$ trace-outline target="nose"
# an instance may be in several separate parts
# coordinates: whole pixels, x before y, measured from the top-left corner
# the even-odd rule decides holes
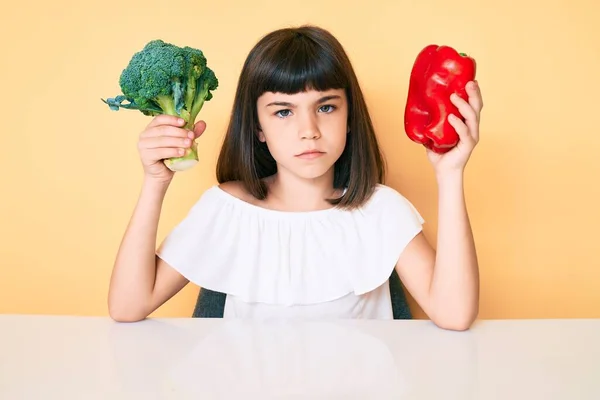
[[[320,138],[321,135],[315,117],[310,115],[308,115],[301,119],[299,129],[299,137],[302,139],[312,139],[312,140]]]

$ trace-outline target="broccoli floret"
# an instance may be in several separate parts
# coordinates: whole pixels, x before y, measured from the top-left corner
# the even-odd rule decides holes
[[[152,40],[146,44],[142,50],[134,54],[126,68],[122,71],[119,81],[122,94],[112,98],[102,99],[112,110],[126,109],[137,110],[148,116],[155,116],[161,114],[168,114],[182,117],[186,122],[185,128],[192,130],[204,102],[212,99],[212,91],[217,89],[218,81],[214,73],[207,65],[206,59],[202,51],[188,46],[182,48],[160,40]],[[165,160],[165,164],[171,169],[179,171],[187,169],[196,164],[198,160],[197,151],[197,146],[195,143],[184,156]]]

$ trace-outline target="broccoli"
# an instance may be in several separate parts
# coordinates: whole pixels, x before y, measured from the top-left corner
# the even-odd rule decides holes
[[[197,117],[205,102],[211,100],[213,96],[211,92],[218,88],[218,80],[214,73],[207,65],[206,59],[202,51],[188,46],[180,47],[157,39],[147,43],[142,50],[134,54],[126,68],[120,74],[119,85],[123,93],[113,98],[101,99],[112,110],[117,111],[121,108],[126,109],[137,110],[148,116],[155,116],[161,114],[173,115],[182,117],[186,122],[185,128],[192,131]],[[197,145],[195,142],[184,156],[164,160],[165,166],[174,171],[182,171],[190,168],[198,162]]]

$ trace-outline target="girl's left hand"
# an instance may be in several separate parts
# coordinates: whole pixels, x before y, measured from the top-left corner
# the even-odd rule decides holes
[[[468,96],[468,102],[456,95],[452,95],[450,99],[457,108],[466,121],[464,123],[459,117],[452,114],[449,117],[449,122],[455,129],[459,137],[459,142],[453,149],[444,154],[439,154],[427,149],[427,155],[435,170],[438,175],[448,172],[457,171],[462,172],[473,150],[479,141],[479,123],[481,110],[483,106],[483,102],[480,89],[477,81],[472,81],[467,84],[466,89]]]

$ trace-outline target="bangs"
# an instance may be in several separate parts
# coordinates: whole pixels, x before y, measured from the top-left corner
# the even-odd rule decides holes
[[[256,70],[256,75],[253,80],[255,99],[265,92],[278,92],[288,94],[293,94],[309,90],[325,91],[332,89],[344,89],[348,87],[349,81],[342,64],[332,55],[336,54],[335,49],[328,48],[301,34],[294,34],[276,43],[264,53],[260,59],[260,64]]]

